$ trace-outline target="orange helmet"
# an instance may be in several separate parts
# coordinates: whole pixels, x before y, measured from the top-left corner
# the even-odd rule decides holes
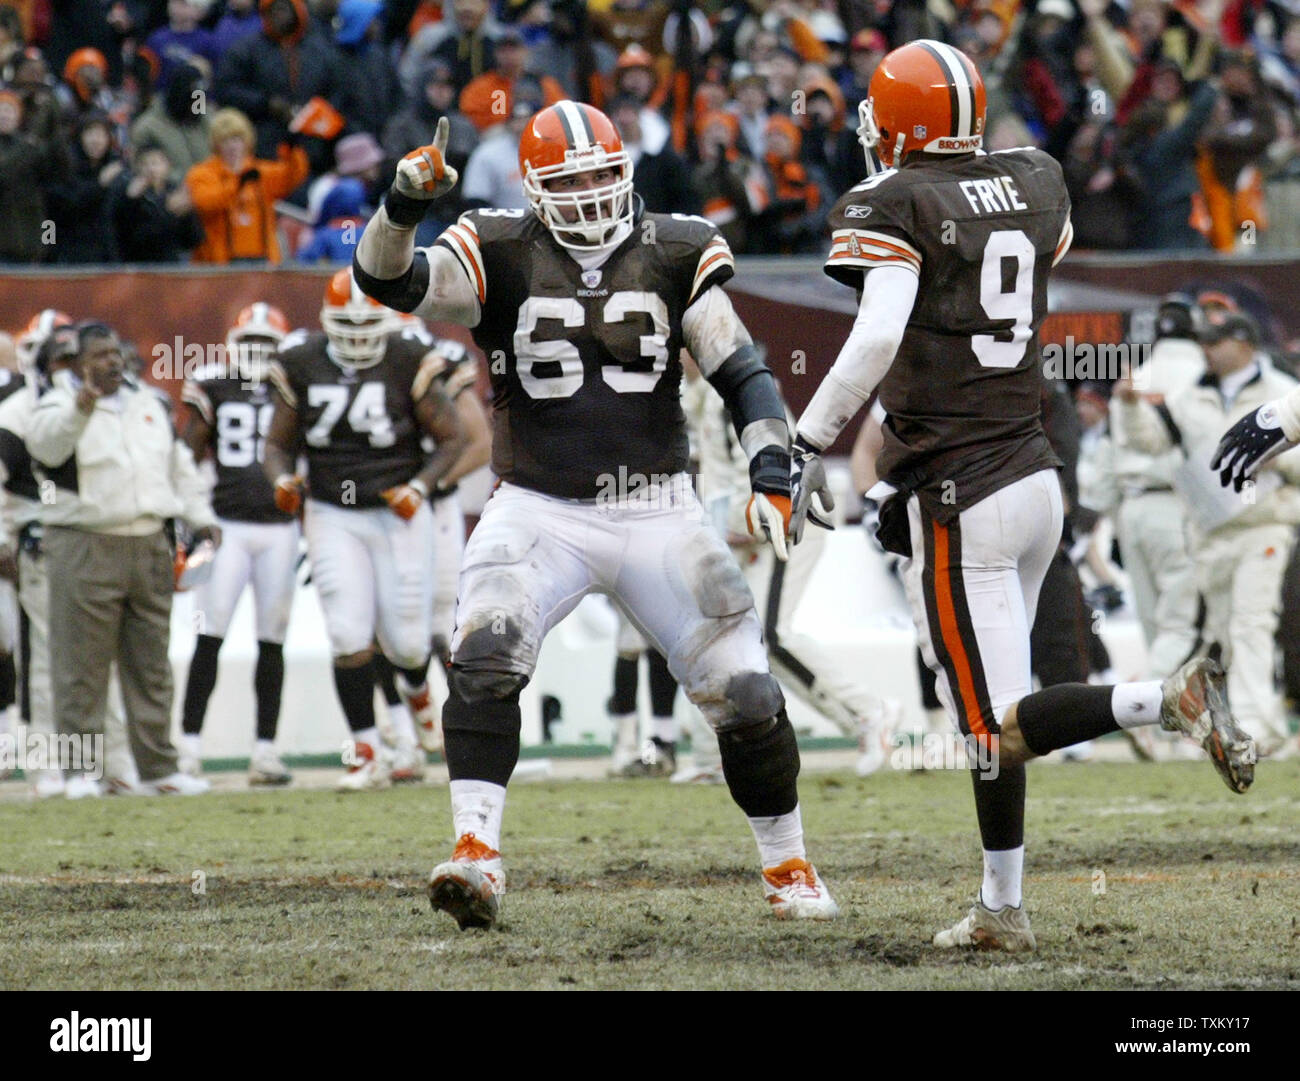
[[[33,366],[40,347],[56,328],[73,326],[73,320],[64,312],[54,309],[44,309],[35,315],[15,340],[15,351],[18,359],[20,371],[26,372]]]
[[[327,285],[321,315],[321,324],[330,342],[330,352],[333,359],[353,368],[371,367],[383,357],[386,336],[398,326],[395,313],[364,294],[354,281],[350,267],[334,273]]]
[[[964,154],[981,148],[985,122],[986,95],[983,81],[972,61],[959,50],[936,40],[918,39],[885,55],[871,79],[868,98],[860,104],[858,137],[866,153],[868,175],[902,165],[907,153]]]
[[[227,359],[234,361],[242,367],[259,365],[271,359],[279,343],[290,332],[290,325],[281,310],[265,302],[256,302],[240,310],[227,335],[226,342]]]
[[[577,252],[602,249],[616,237],[619,225],[630,224],[633,217],[632,183],[633,167],[616,128],[606,115],[590,105],[563,100],[537,113],[528,123],[520,139],[519,160],[524,192],[531,207],[561,245]],[[573,177],[599,169],[613,169],[618,177],[610,183],[594,189],[551,191],[547,184],[562,178]]]

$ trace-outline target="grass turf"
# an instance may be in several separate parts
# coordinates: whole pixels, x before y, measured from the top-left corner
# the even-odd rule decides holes
[[[766,914],[752,837],[724,788],[572,781],[519,784],[510,790],[504,846],[509,884],[501,926],[489,932],[459,932],[446,915],[431,913],[422,886],[429,867],[449,852],[450,816],[445,788],[419,787],[346,797],[325,791],[248,792],[204,797],[0,804],[0,988],[185,988],[876,988],[881,989],[1300,988],[1300,763],[1265,764],[1250,795],[1234,797],[1204,764],[1031,766],[1026,895],[1040,950],[1027,957],[939,951],[928,945],[934,931],[964,915],[978,882],[979,852],[968,778],[961,773],[806,774],[800,787],[811,856],[825,874],[844,911],[832,924],[781,924]]]

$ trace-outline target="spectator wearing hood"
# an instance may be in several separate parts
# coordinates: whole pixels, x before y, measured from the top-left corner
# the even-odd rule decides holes
[[[325,197],[320,210],[320,221],[310,241],[298,254],[298,261],[306,263],[326,262],[341,265],[351,263],[357,243],[370,216],[365,205],[366,193],[363,183],[354,178],[342,178],[334,185]]]
[[[415,95],[408,106],[389,120],[383,131],[384,175],[391,176],[399,160],[412,150],[432,143],[439,119],[445,116],[449,122],[449,137],[445,155],[448,163],[463,177],[470,156],[479,142],[479,132],[456,108],[457,93],[449,63],[435,59],[422,70]],[[438,234],[430,230],[452,224],[463,208],[462,185],[458,185],[448,195],[432,202],[431,213],[417,230],[417,244],[431,243]]]
[[[42,243],[46,213],[44,183],[56,174],[61,157],[56,140],[39,140],[21,131],[23,107],[20,95],[10,90],[0,90],[0,263],[33,263],[43,260],[49,249]]]
[[[68,169],[48,184],[47,191],[48,207],[54,228],[53,261],[62,264],[104,264],[117,261],[116,247],[106,214],[110,188],[125,167],[115,146],[113,126],[107,115],[97,111],[88,111],[80,118]]]
[[[378,138],[387,119],[402,107],[404,96],[393,62],[381,41],[383,5],[377,0],[341,0],[335,22],[335,41],[347,73],[345,98],[341,108],[352,130],[371,133]]]
[[[689,181],[689,168],[686,162],[669,144],[667,125],[663,129],[661,137],[652,142],[648,140],[640,122],[642,106],[634,97],[620,96],[610,103],[609,115],[619,132],[625,149],[632,161],[634,192],[642,198],[647,212],[698,214],[702,203]]]
[[[498,28],[492,19],[488,0],[452,0],[444,6],[443,22],[427,24],[413,37],[406,49],[399,65],[399,72],[405,90],[414,97],[416,75],[431,60],[440,59],[449,64],[458,94],[474,78],[496,67],[495,44]]]
[[[233,261],[280,261],[281,255],[276,232],[274,202],[296,189],[307,177],[309,170],[306,154],[300,147],[280,146],[276,161],[254,157],[255,135],[251,121],[236,109],[223,108],[214,115],[211,130],[212,156],[190,169],[185,181],[204,228],[205,238],[194,254],[194,262],[223,264]]]
[[[81,48],[93,48],[105,59],[105,77],[108,85],[118,85],[122,75],[122,43],[128,37],[139,37],[140,29],[136,25],[141,5],[120,0],[51,0],[52,15],[48,42],[42,42],[52,70],[57,71]]]
[[[816,182],[799,159],[802,140],[798,127],[788,117],[777,115],[769,119],[766,136],[766,150],[762,161],[767,177],[770,200],[762,216],[758,245],[751,236],[751,251],[762,253],[792,253],[817,251],[820,247],[820,237],[825,218],[824,200]]]
[[[697,166],[691,175],[691,183],[702,206],[701,214],[718,228],[734,252],[748,250],[749,237],[755,215],[767,198],[761,167],[738,149],[740,134],[739,122],[733,113],[716,110],[698,115],[695,125]]]
[[[110,66],[104,55],[96,49],[87,47],[77,50],[68,57],[63,69],[63,82],[55,89],[63,109],[65,126],[72,132],[78,130],[82,114],[96,111],[110,114],[114,107],[114,96],[106,85]]]
[[[142,144],[135,150],[133,170],[119,177],[112,186],[107,209],[107,219],[113,230],[118,256],[124,263],[177,263],[203,240],[203,226],[194,210],[188,189],[174,179],[174,164],[161,144]]]
[[[346,96],[345,78],[337,49],[311,22],[304,0],[260,0],[261,32],[235,42],[222,57],[217,70],[213,96],[225,106],[239,109],[253,123],[256,134],[255,155],[265,159],[274,158],[279,145],[288,139],[288,125],[296,111],[314,97],[322,97],[341,112]],[[318,139],[303,141],[316,171],[329,169],[329,149]]]
[[[205,159],[210,153],[211,116],[206,107],[205,80],[200,71],[192,65],[182,64],[176,70],[166,90],[156,97],[132,125],[130,131],[130,146],[156,145],[163,149],[174,170],[174,179],[181,180],[192,166]]]
[[[517,93],[509,121],[491,130],[471,155],[461,180],[463,198],[467,206],[529,210],[529,205],[523,192],[519,166],[519,140],[528,121],[541,107],[541,100],[531,100]]]
[[[459,99],[460,112],[481,132],[506,121],[511,116],[517,87],[523,83],[530,98],[540,98],[547,107],[565,98],[564,90],[557,81],[547,75],[539,77],[531,73],[529,66],[529,50],[518,30],[510,27],[502,33],[495,45],[496,67],[472,79],[461,93]]]
[[[154,30],[146,39],[145,45],[159,60],[160,68],[156,82],[158,89],[166,89],[179,65],[188,64],[198,68],[209,77],[220,55],[212,31],[199,25],[210,7],[210,0],[167,0],[167,25]]]
[[[803,110],[795,118],[802,133],[802,160],[823,187],[828,197],[846,191],[862,178],[864,164],[863,153],[856,134],[856,123],[851,127],[845,125],[845,103],[838,85],[827,76],[815,76],[803,85]]]
[[[20,96],[23,109],[22,131],[39,142],[58,141],[62,135],[62,110],[43,54],[39,48],[28,46],[12,62],[12,83],[10,88]]]

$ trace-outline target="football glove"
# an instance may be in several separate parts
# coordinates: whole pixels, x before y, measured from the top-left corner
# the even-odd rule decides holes
[[[410,521],[418,511],[425,498],[423,487],[417,479],[410,483],[396,486],[380,492],[381,496],[391,509],[404,521]]]
[[[830,515],[834,508],[834,500],[829,488],[820,452],[805,441],[800,436],[796,436],[792,450],[792,499],[793,505],[790,522],[790,535],[793,543],[798,544],[801,539],[805,520],[810,521],[822,528],[830,530],[834,528]]]
[[[1221,482],[1225,488],[1231,482],[1234,489],[1240,493],[1247,478],[1251,477],[1264,462],[1295,445],[1286,438],[1275,403],[1270,402],[1238,421],[1223,436],[1210,463],[1212,469],[1219,469]]]
[[[457,171],[445,162],[445,151],[449,136],[449,119],[444,116],[439,120],[432,144],[421,147],[409,153],[398,163],[393,188],[401,195],[411,199],[430,200],[444,195],[454,187],[458,179]]]
[[[302,505],[303,477],[297,475],[283,474],[276,480],[274,487],[274,500],[277,507],[284,513],[292,516],[298,514]]]
[[[746,509],[746,522],[750,535],[757,537],[765,536],[772,545],[776,558],[783,562],[789,558],[786,540],[791,514],[790,481],[790,455],[784,448],[774,445],[762,448],[750,462],[750,481],[752,494]]]

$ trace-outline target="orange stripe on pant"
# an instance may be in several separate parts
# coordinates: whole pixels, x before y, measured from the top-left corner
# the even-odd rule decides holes
[[[939,616],[940,634],[956,674],[961,707],[970,731],[983,743],[991,735],[983,719],[973,671],[958,625],[953,596],[949,557],[950,539],[948,527],[933,520],[934,554],[933,565],[937,611]]]

